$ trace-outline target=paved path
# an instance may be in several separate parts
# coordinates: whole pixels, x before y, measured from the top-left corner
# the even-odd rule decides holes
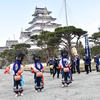
[[[57,79],[55,76],[54,80],[51,75],[48,73],[44,73],[44,77],[45,85],[44,91],[42,92],[35,93],[34,87],[33,76],[29,71],[24,71],[23,77],[24,77],[25,84],[24,89],[24,96],[20,96],[16,98],[14,97],[12,81],[11,75],[7,75],[3,74],[4,70],[5,69],[0,69],[0,100],[100,100],[100,72],[93,71],[92,73],[88,74],[88,75],[83,72],[79,75],[77,74],[73,75],[74,80],[70,87],[66,87],[62,88],[61,85],[61,73],[60,75],[60,79]]]

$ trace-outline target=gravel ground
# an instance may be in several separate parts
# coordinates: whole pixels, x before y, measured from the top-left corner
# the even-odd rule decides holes
[[[15,98],[14,96],[13,87],[12,76],[7,74],[3,74],[4,70],[5,69],[0,69],[0,100],[100,100],[100,93],[99,95],[100,89],[100,72],[98,72],[94,71],[88,74],[88,75],[83,72],[79,75],[78,74],[74,74],[73,77],[74,80],[70,87],[66,87],[62,88],[61,85],[61,73],[60,76],[60,80],[59,78],[58,80],[56,75],[54,79],[51,77],[53,76],[48,73],[44,73],[44,83],[45,81],[44,91],[42,92],[38,92],[36,93],[34,89],[34,85],[33,76],[30,71],[24,71],[23,76],[25,83],[24,89],[23,96],[19,96]]]

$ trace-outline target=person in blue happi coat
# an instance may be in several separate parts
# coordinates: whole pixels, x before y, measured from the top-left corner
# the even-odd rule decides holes
[[[73,74],[75,73],[75,65],[74,56],[72,56],[71,59],[71,67],[70,65],[71,70],[71,74]],[[72,75],[71,76],[71,80],[73,80],[72,77]]]
[[[53,71],[54,69],[53,74],[53,79],[57,71],[57,78],[59,78],[60,71],[59,66],[59,60],[56,56],[53,61],[53,66],[54,64]]]
[[[76,68],[79,75],[80,73],[80,59],[78,55],[76,55]]]
[[[52,76],[53,72],[53,60],[50,56],[50,61],[49,59],[48,64],[50,68],[50,73]]]
[[[98,73],[99,71],[99,57],[95,55],[94,58],[95,66]]]
[[[85,56],[83,58],[84,61],[86,74],[89,74],[89,70],[88,69],[90,61],[90,59],[86,53]]]
[[[92,72],[91,67],[91,57],[89,60],[89,66],[90,72]]]

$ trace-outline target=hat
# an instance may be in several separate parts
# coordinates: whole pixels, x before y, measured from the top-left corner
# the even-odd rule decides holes
[[[62,57],[63,55],[64,54],[68,55],[68,51],[64,48],[61,52]]]
[[[23,59],[25,55],[24,55],[20,50],[16,55],[15,57],[21,59],[21,63]]]
[[[96,55],[93,56],[96,57]]]
[[[36,52],[33,54],[33,59],[34,61],[36,57],[37,58],[41,59],[40,55]]]
[[[17,58],[23,58],[24,55],[20,50],[16,55]]]

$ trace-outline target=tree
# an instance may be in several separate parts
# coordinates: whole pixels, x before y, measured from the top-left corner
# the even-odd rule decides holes
[[[91,42],[95,44],[96,45],[100,45],[100,32],[95,32],[97,33],[93,33],[91,37],[89,37],[89,42]]]
[[[79,49],[77,51],[81,58],[82,57],[83,57],[85,53],[85,50],[83,46],[81,40],[78,44]]]
[[[76,38],[77,38],[76,43],[76,47],[78,51],[79,48],[79,42],[80,38],[86,34],[87,32],[88,31],[84,31],[80,28],[76,28],[78,29],[74,30],[76,35],[77,35]]]
[[[97,55],[99,55],[100,57],[100,45],[96,45],[98,46],[92,46],[94,47],[90,48],[92,56]]]
[[[51,32],[47,33],[47,35],[48,41],[46,42],[48,46],[47,49],[52,52],[51,53],[54,57],[55,55],[55,50],[59,49],[59,46],[61,42],[61,38],[58,33],[57,35],[56,32]]]
[[[10,63],[14,62],[15,61],[15,57],[16,51],[11,49],[9,50],[4,50],[0,55],[0,56],[3,60],[1,61],[6,61],[6,60]]]
[[[12,45],[11,47],[12,49],[17,51],[21,50],[24,55],[27,54],[28,54],[28,53],[27,49],[31,47],[30,44],[20,43],[21,44]],[[25,66],[25,58],[24,56],[23,62],[23,66]]]
[[[35,42],[38,42],[36,43],[37,45],[37,46],[41,47],[41,49],[45,52],[46,58],[47,63],[49,58],[53,53],[53,57],[54,55],[55,50],[58,48],[58,47],[61,41],[61,39],[58,34],[57,34],[54,32],[43,31],[38,35],[34,35],[30,37],[34,43]]]
[[[0,58],[1,57],[3,62],[5,61],[9,61],[7,62],[11,63],[15,61],[15,56],[19,50],[23,50],[22,51],[24,54],[25,55],[28,53],[27,48],[30,48],[30,45],[28,44],[23,43],[21,44],[13,45],[12,44],[11,49],[7,50],[5,50],[0,54]],[[25,67],[25,61],[24,59],[23,64]]]
[[[41,48],[39,51],[38,49],[38,52],[41,58],[41,60],[40,58],[41,62],[46,62],[46,59],[45,54]]]
[[[74,38],[77,38],[76,44],[78,44],[78,42],[81,37],[82,36],[88,32],[86,31],[84,31],[80,28],[76,28],[73,26],[70,26],[66,27],[60,27],[55,29],[55,31],[58,35],[59,33],[62,41],[62,45],[63,45],[68,49],[70,56],[71,54],[71,48],[72,46],[71,45]]]
[[[41,48],[44,52],[46,56],[46,60],[48,63],[48,57],[47,48],[47,44],[45,43],[49,40],[46,38],[46,33],[47,35],[48,31],[43,31],[39,34],[41,35],[32,35],[30,38],[32,42],[36,42],[36,45]]]

